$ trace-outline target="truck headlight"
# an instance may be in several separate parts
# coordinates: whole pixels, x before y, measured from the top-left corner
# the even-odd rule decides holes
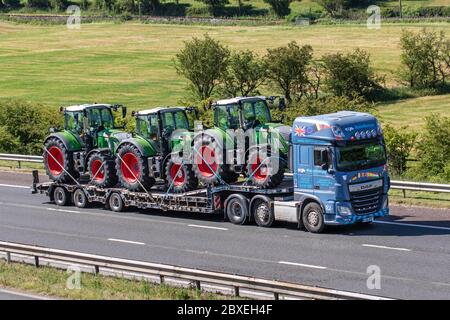
[[[352,215],[352,213],[350,209],[351,208],[349,208],[345,206],[338,205],[337,208],[338,213],[342,216],[347,216]]]

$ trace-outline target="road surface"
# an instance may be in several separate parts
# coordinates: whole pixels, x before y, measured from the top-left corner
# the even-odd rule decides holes
[[[297,229],[295,224],[278,224],[272,228],[261,228],[254,225],[239,226],[223,221],[221,216],[208,216],[197,214],[133,211],[114,213],[99,206],[82,210],[75,207],[57,207],[43,195],[31,195],[28,187],[31,175],[0,173],[0,240],[9,241],[110,256],[267,278],[401,299],[450,299],[450,210],[397,207],[392,207],[392,216],[369,226],[337,227],[329,228],[325,234],[313,234]],[[368,286],[368,270],[380,270],[381,278],[379,289]]]

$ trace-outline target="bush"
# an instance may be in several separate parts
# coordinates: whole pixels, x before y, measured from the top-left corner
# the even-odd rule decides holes
[[[420,174],[426,177],[441,180],[447,179],[449,181],[448,176],[450,165],[450,117],[443,117],[437,114],[432,114],[426,118],[426,131],[419,141],[417,148],[417,157],[419,161]]]
[[[407,167],[407,160],[411,153],[416,141],[417,135],[416,133],[408,131],[407,127],[403,127],[400,129],[395,129],[389,125],[385,125],[384,128],[384,134],[385,142],[387,147],[388,153],[389,166],[392,172],[397,175],[402,175],[406,171]]]
[[[185,42],[185,47],[175,56],[174,63],[178,74],[183,75],[189,82],[189,88],[195,97],[204,100],[209,99],[220,82],[227,69],[230,53],[229,49],[207,35],[202,39],[194,38],[191,41]]]
[[[221,93],[226,96],[246,96],[260,94],[257,90],[264,82],[266,79],[266,67],[264,61],[257,56],[252,51],[248,50],[246,51],[236,52],[231,55],[228,68],[223,78],[223,83],[221,86]]]
[[[283,114],[285,117],[285,123],[293,123],[296,118],[300,116],[309,116],[332,113],[340,111],[351,111],[375,113],[376,110],[373,104],[360,97],[353,97],[352,99],[345,97],[328,96],[317,99],[305,99],[289,105],[283,112],[277,109],[273,109],[272,113],[275,119],[280,119]]]
[[[373,69],[370,65],[370,57],[368,53],[363,50],[357,49],[352,53],[344,54],[340,53],[324,55],[323,60],[326,78],[325,83],[329,91],[338,96],[342,96],[351,97],[355,94],[366,98],[373,99],[378,92],[382,91],[382,86],[380,83],[385,80],[381,77],[376,75]]]
[[[264,0],[264,2],[268,3],[271,7],[273,12],[279,17],[284,17],[290,14],[291,11],[289,6],[292,1],[293,0]]]
[[[191,17],[212,17],[212,14],[209,8],[207,7],[188,7],[186,11],[186,16]]]
[[[6,9],[15,9],[20,7],[21,5],[20,0],[4,0],[2,1],[4,2],[0,1],[0,8],[2,8],[2,4]]]
[[[42,145],[44,138],[48,135],[50,127],[62,127],[63,122],[63,118],[56,109],[50,109],[50,108],[21,101],[8,100],[0,103],[0,129],[1,139],[0,147],[5,152],[25,154],[42,154]]]
[[[40,9],[46,9],[50,8],[50,5],[49,0],[27,0],[27,7],[31,8]]]
[[[51,8],[52,8],[58,11],[65,11],[67,8],[69,4],[68,0],[50,0],[50,4]]]
[[[115,4],[115,12],[123,15],[130,14],[138,13],[139,12],[139,8],[138,7],[139,3],[134,0],[118,0]],[[126,17],[122,17],[122,21],[131,20]]]
[[[269,49],[265,59],[267,67],[268,77],[276,87],[278,89],[282,92],[286,99],[288,104],[290,104],[296,94],[304,88],[304,85],[308,83],[308,75],[309,65],[311,64],[313,55],[313,50],[311,46],[305,45],[301,47],[294,41],[285,46],[273,49]]]
[[[225,5],[229,3],[229,1],[227,0],[196,0],[202,2],[207,5],[211,14],[215,16],[218,15],[225,6]]]
[[[401,39],[402,54],[401,59],[403,66],[400,72],[403,79],[413,88],[436,88],[440,86],[445,86],[446,81],[450,74],[450,39],[446,39],[444,32],[439,33],[423,29],[419,33],[415,33],[408,31],[403,31]]]

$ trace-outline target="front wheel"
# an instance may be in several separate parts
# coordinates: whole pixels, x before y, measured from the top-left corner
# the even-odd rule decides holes
[[[175,163],[172,159],[169,159],[166,165],[165,173],[166,179],[167,188],[171,191],[173,190],[174,192],[179,193],[185,192],[196,189],[198,185],[198,181],[192,168],[192,165],[186,164],[179,164]]]
[[[88,165],[88,169],[90,177],[91,183],[97,187],[106,188],[115,186],[117,183],[117,178],[116,171],[114,167],[114,161],[110,157],[110,156],[100,152],[94,152],[89,158]]]
[[[323,212],[321,207],[318,203],[312,202],[304,207],[302,215],[302,220],[304,225],[309,232],[316,233],[321,233],[325,227]]]

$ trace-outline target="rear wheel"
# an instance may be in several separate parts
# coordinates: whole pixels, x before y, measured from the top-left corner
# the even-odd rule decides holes
[[[263,227],[271,227],[274,221],[274,215],[273,211],[268,202],[262,199],[257,199],[253,205],[252,204],[252,209],[253,217],[258,226]]]
[[[209,136],[202,136],[195,140],[193,155],[194,153],[193,169],[199,181],[207,185],[211,185],[219,183],[221,178],[224,182],[225,180],[226,174],[228,167],[223,160],[223,150],[215,140]]]
[[[253,185],[263,188],[273,188],[279,185],[282,181],[284,177],[285,166],[283,161],[278,157],[273,157],[269,151],[265,148],[255,148],[249,152],[247,167],[247,175],[251,181]]]
[[[146,189],[150,189],[155,183],[155,179],[149,176],[149,170],[147,157],[143,156],[137,147],[131,144],[124,144],[119,150],[116,159],[116,169],[121,185],[130,190],[135,191]]]
[[[77,173],[74,168],[74,163],[72,153],[71,151],[70,153],[60,139],[54,137],[47,140],[44,145],[45,150],[43,156],[44,166],[47,174],[51,180],[62,183],[67,182],[74,182],[70,176],[76,178],[78,177]]]
[[[123,209],[124,205],[122,197],[118,193],[114,192],[110,195],[109,200],[109,207],[112,211],[117,212],[121,212]]]
[[[226,213],[229,220],[231,222],[234,224],[240,225],[244,224],[247,220],[248,212],[248,204],[246,200],[238,196],[230,196],[226,202]]]
[[[188,191],[193,190],[198,187],[198,181],[192,168],[192,165],[186,164],[179,164],[175,163],[171,158],[167,162],[165,172],[167,187],[175,192],[179,192],[179,193]]]
[[[56,187],[53,193],[53,197],[55,202],[58,206],[65,206],[69,204],[69,194],[65,188],[61,187]]]
[[[96,186],[104,188],[112,187],[117,184],[117,178],[116,171],[114,167],[114,162],[109,155],[99,152],[95,152],[89,157],[88,166],[88,170],[90,177],[91,183]]]
[[[88,200],[86,196],[86,195],[82,189],[76,189],[73,194],[73,202],[76,207],[81,208],[86,208],[88,205]]]

